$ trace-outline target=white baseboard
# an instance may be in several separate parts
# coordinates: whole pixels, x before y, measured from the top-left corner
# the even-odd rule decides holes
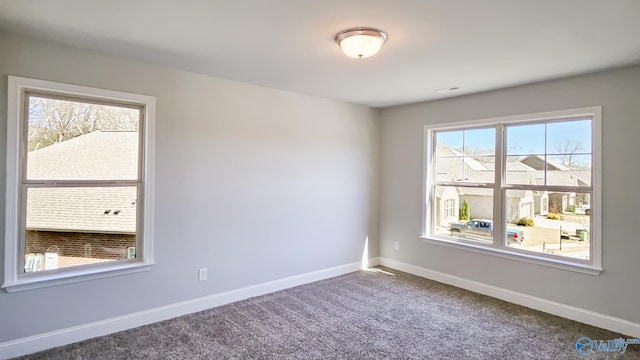
[[[379,266],[380,264],[380,257],[376,257],[374,258],[370,258],[367,263],[365,267],[372,267]]]
[[[380,265],[439,282],[468,290],[477,293],[489,296],[519,305],[586,324],[616,332],[635,338],[640,338],[640,324],[603,314],[568,305],[501,288],[416,266],[386,258],[379,258]]]
[[[201,311],[234,302],[313,282],[338,276],[360,270],[362,266],[361,262],[353,263],[307,273],[221,293],[130,314],[113,318],[68,328],[0,343],[0,359],[7,359],[37,352],[56,347],[118,332],[153,323]],[[371,266],[372,261],[377,265],[379,261],[375,258],[370,260],[368,265]]]
[[[7,359],[40,351],[157,322],[212,308],[245,299],[353,272],[362,268],[362,264],[358,262],[303,274],[178,303],[74,327],[0,343],[0,359]],[[482,294],[558,316],[620,333],[640,339],[640,324],[579,308],[508,290],[447,274],[385,258],[373,258],[368,260],[367,267],[381,265],[401,271]]]

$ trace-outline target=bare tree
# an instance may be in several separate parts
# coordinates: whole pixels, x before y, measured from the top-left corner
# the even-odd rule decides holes
[[[559,157],[562,164],[571,167],[577,165],[578,160],[577,155],[583,153],[585,149],[582,142],[568,139],[563,142],[564,143],[558,142],[555,145],[555,150],[559,153],[558,158]]]
[[[82,135],[101,130],[116,131],[138,131],[139,110],[122,107],[102,105],[73,101],[44,98],[44,97],[30,97],[29,110],[28,132],[29,152]]]

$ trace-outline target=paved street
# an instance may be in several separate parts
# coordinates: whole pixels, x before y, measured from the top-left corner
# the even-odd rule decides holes
[[[540,253],[559,254],[570,257],[583,259],[587,259],[589,255],[589,244],[588,235],[586,240],[582,241],[575,230],[582,229],[589,230],[589,216],[578,214],[562,214],[563,220],[555,220],[549,219],[545,216],[537,216],[535,219],[535,226],[531,227],[518,226],[510,224],[509,228],[515,229],[523,231],[525,240],[520,244],[510,243],[510,247],[523,249]],[[447,228],[443,227],[439,227],[436,232],[445,235],[451,235]],[[486,238],[476,238],[475,240],[486,242],[491,242],[490,237]],[[473,238],[468,235],[458,235],[469,239]],[[565,238],[561,240],[561,230]]]
[[[570,215],[564,215],[565,220],[554,220],[539,216],[535,218],[535,227],[517,227],[523,230],[525,239],[522,244],[511,244],[512,247],[525,249],[531,251],[558,254],[578,258],[587,258],[589,255],[589,241],[580,241],[576,233],[577,229],[588,229],[589,217],[582,215]],[[570,235],[569,239],[562,239],[562,249],[560,249],[561,240],[560,235],[560,228],[565,235]]]
[[[571,234],[575,234],[576,229],[588,229],[589,221],[589,217],[584,215],[570,215],[562,215],[566,220],[555,220],[549,219],[544,216],[536,216],[535,221],[535,227],[540,228],[555,229],[560,230],[561,227],[563,231],[565,231]]]

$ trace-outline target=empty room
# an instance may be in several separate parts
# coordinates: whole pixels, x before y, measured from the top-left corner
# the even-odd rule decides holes
[[[634,0],[421,0],[158,0],[0,0],[0,193],[4,194],[0,228],[0,359],[640,359],[640,215],[640,197],[634,188],[640,172],[636,149],[640,132],[640,1]]]

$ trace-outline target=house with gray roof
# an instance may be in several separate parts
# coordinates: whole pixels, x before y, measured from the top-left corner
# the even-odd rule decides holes
[[[546,158],[546,172],[545,169],[545,160],[543,156],[528,156],[520,161],[532,168],[535,178],[536,184],[543,184],[552,185],[578,187],[584,186],[587,187],[591,185],[591,170],[582,168],[565,165],[551,158]],[[561,192],[546,192],[543,194],[536,194],[536,214],[546,215],[548,212],[557,213],[571,211],[572,208],[590,204],[590,199],[589,194],[585,193]]]
[[[528,156],[521,159],[507,161],[506,183],[521,185],[537,185],[546,184],[568,186],[589,186],[592,171],[565,165],[552,159],[547,159],[545,172],[545,158],[540,156]],[[589,205],[588,194],[565,192],[542,192],[515,189],[507,191],[507,213],[508,221],[514,223],[523,218],[532,218],[536,215],[545,215],[549,212],[559,213],[572,210],[572,206]],[[488,156],[473,157],[468,155],[463,157],[461,151],[439,144],[436,149],[436,181],[468,183],[493,183],[495,176],[495,158]],[[453,192],[451,187],[437,187],[435,193],[436,209],[435,218],[437,226],[445,227],[450,223],[458,221],[458,217],[447,210],[452,203],[459,207],[466,200],[469,204],[471,218],[493,218],[493,189],[465,187],[460,186]]]
[[[58,266],[66,266],[127,258],[135,255],[136,222],[138,193],[135,186],[94,187],[79,187],[29,188],[27,196],[26,223],[26,238],[27,254],[57,254]],[[137,157],[139,134],[134,131],[97,131],[29,152],[27,158],[27,175],[28,179],[121,180],[136,180],[138,172]]]

